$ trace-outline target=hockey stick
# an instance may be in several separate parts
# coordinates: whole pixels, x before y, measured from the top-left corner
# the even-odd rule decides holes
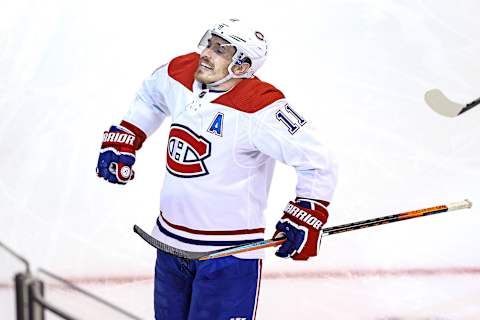
[[[477,99],[466,104],[462,104],[454,102],[450,100],[438,89],[433,89],[426,92],[424,98],[427,104],[436,112],[444,116],[449,117],[455,117],[467,111],[480,104],[480,98]]]
[[[194,260],[205,260],[223,257],[268,247],[277,246],[286,241],[285,237],[254,242],[217,250],[201,252],[195,252],[178,249],[161,242],[151,236],[136,225],[134,225],[134,232],[138,234],[145,241],[157,249],[182,258]],[[346,232],[374,226],[435,214],[462,209],[471,208],[473,203],[468,200],[458,202],[406,212],[370,219],[360,221],[352,223],[335,226],[323,229],[322,237],[334,234]]]

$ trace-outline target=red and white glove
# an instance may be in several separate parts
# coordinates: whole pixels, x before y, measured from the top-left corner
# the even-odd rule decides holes
[[[121,184],[125,184],[135,176],[132,167],[135,162],[135,152],[139,149],[146,138],[146,134],[140,129],[128,122],[122,121],[120,126],[111,126],[110,131],[105,131],[96,170],[98,176],[112,183]]]
[[[316,256],[320,245],[322,226],[327,222],[328,216],[327,206],[329,202],[303,198],[297,198],[295,202],[291,201],[287,204],[282,217],[278,222],[276,226],[276,231],[273,238],[277,238],[284,235],[288,240],[283,243],[275,253],[278,257],[286,258],[290,257],[294,260],[307,260],[308,258]]]

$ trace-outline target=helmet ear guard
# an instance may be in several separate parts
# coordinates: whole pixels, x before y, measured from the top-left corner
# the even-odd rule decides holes
[[[251,66],[252,64],[251,59],[247,57],[242,57],[244,58],[237,58],[234,63],[236,65],[241,65],[245,63],[249,64]]]

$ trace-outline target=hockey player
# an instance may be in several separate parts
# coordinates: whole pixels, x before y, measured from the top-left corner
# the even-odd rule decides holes
[[[105,132],[97,167],[97,175],[112,183],[125,184],[135,176],[132,170],[136,154],[144,142],[161,124],[166,117],[172,117],[166,152],[166,173],[160,199],[160,212],[151,235],[165,243],[183,250],[206,251],[264,239],[265,219],[263,215],[276,159],[295,168],[297,174],[296,199],[288,203],[276,227],[276,235],[285,234],[288,240],[275,252],[278,257],[306,260],[317,255],[321,230],[328,217],[327,207],[332,197],[336,182],[336,168],[329,152],[312,133],[309,122],[287,102],[282,92],[253,75],[263,64],[267,55],[267,43],[263,34],[246,26],[239,20],[231,19],[208,30],[199,43],[200,53],[191,53],[175,58],[157,69],[144,82],[123,121]],[[189,261],[158,251],[155,269],[154,302],[156,319],[255,319],[263,253],[259,250],[228,257],[203,261]]]

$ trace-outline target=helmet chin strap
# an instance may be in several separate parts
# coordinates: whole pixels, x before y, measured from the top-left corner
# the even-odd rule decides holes
[[[229,80],[233,78],[245,78],[245,76],[241,75],[239,76],[234,74],[232,70],[234,65],[239,64],[235,62],[241,61],[237,58],[241,55],[240,54],[238,50],[237,51],[233,57],[232,56],[232,61],[227,68],[228,71],[228,75],[227,75],[223,78],[217,81],[207,84],[206,83],[207,88],[212,88],[224,83]]]
[[[233,78],[234,78],[229,69],[229,74],[223,78],[217,81],[211,83],[205,84],[207,88],[212,88],[220,85]]]

